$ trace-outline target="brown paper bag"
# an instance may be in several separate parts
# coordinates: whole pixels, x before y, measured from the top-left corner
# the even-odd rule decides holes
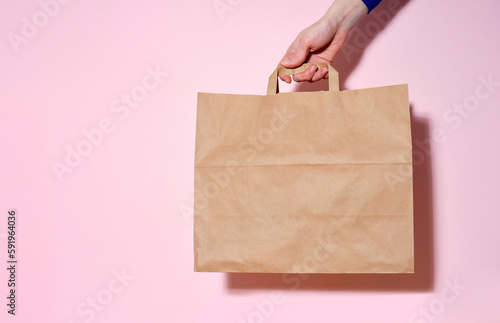
[[[329,65],[329,91],[277,94],[277,77],[305,70],[310,63],[295,70],[279,68],[270,76],[267,96],[198,93],[195,161],[194,243],[195,271],[211,272],[302,273],[414,273],[413,235],[412,152],[407,84],[338,92],[338,73]],[[320,68],[327,64],[315,64]]]

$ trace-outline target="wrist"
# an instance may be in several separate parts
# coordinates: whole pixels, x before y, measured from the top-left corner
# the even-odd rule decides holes
[[[360,0],[336,0],[330,7],[326,13],[321,19],[325,23],[326,23],[332,28],[337,29],[341,28],[347,31],[349,31],[355,26],[358,21],[368,13],[368,9],[364,3]]]

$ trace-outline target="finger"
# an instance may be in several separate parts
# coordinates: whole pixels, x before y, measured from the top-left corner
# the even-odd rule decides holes
[[[292,80],[290,76],[288,75],[283,75],[285,76],[280,76],[280,79],[285,82],[290,84]]]
[[[325,68],[322,68],[314,74],[311,80],[311,82],[315,82],[322,79],[326,78],[326,77],[328,73],[328,67],[323,67]]]
[[[280,64],[287,68],[292,68],[300,66],[306,60],[309,53],[310,47],[302,41],[300,34],[295,41],[291,44],[281,61]]]
[[[300,82],[311,81],[312,77],[313,77],[317,70],[317,66],[316,65],[312,65],[304,72],[293,75],[293,80],[296,82]]]

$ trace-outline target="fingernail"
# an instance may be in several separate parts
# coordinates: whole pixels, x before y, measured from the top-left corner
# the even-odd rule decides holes
[[[316,67],[318,66],[313,65],[311,68],[311,72],[314,73],[316,72],[318,68]]]
[[[326,75],[328,71],[326,70],[322,70],[321,73],[321,75],[325,76]]]
[[[286,66],[290,64],[291,62],[291,60],[287,59],[283,61],[282,60],[281,65],[282,65]]]

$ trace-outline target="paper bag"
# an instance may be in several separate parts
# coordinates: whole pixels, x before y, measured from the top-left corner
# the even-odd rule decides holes
[[[198,93],[195,159],[194,249],[195,271],[212,272],[293,273],[414,273],[413,230],[412,148],[407,84],[357,90],[339,91],[337,72],[329,65],[329,91],[277,94],[278,75],[288,75],[305,70],[309,63],[295,70],[279,68],[269,78],[268,92],[266,96]],[[320,68],[327,64],[315,64]]]

